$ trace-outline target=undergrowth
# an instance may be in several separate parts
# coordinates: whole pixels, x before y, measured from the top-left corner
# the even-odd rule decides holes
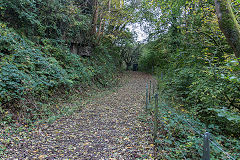
[[[195,116],[191,114],[179,104],[172,101],[170,103],[166,103],[164,99],[164,95],[162,95],[158,107],[158,124],[157,137],[154,143],[156,148],[156,153],[155,158],[158,159],[201,159],[203,155],[203,137],[206,132],[210,132],[210,155],[211,159],[215,160],[222,159],[232,159],[230,158],[239,159],[240,157],[240,140],[235,137],[227,137],[223,135],[216,131],[217,130],[221,131],[220,127],[216,125],[209,125],[208,127],[203,123]],[[153,127],[154,125],[154,107],[155,103],[152,101],[150,105],[147,113],[153,116],[152,117],[148,123]],[[152,133],[154,132],[154,128],[152,128]]]
[[[218,145],[223,151],[218,148],[214,144],[210,142],[210,153],[211,159],[229,159],[223,152],[224,151],[228,153],[228,154],[236,159],[240,158],[240,142],[237,138],[231,137],[227,138],[215,132],[215,126],[211,126],[210,125],[208,129],[203,122],[202,124],[197,118],[187,114],[185,110],[178,106],[174,106],[164,103],[159,106],[160,114],[159,119],[160,123],[159,130],[159,135],[155,142],[158,146],[158,150],[160,151],[158,156],[163,156],[168,159],[201,159],[203,154],[203,136],[205,132],[209,132],[211,136],[211,141]]]
[[[0,110],[0,125],[1,129],[0,146],[0,154],[3,154],[4,150],[10,145],[20,140],[17,134],[22,134],[26,130],[30,130],[39,124],[44,123],[50,123],[54,121],[58,118],[64,115],[70,115],[79,109],[80,100],[84,98],[85,94],[91,90],[95,90],[102,88],[107,88],[116,85],[118,80],[117,73],[120,71],[115,64],[114,54],[103,44],[99,47],[95,47],[91,57],[82,57],[79,55],[71,53],[66,42],[57,40],[39,37],[38,41],[34,42],[19,34],[13,29],[8,27],[5,23],[0,22]],[[71,100],[78,99],[73,103]]]

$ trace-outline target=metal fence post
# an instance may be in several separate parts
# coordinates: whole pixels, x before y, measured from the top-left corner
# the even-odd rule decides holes
[[[158,123],[157,121],[158,117],[158,94],[156,94],[155,96],[155,100],[154,115],[154,130],[153,137],[154,143],[155,145],[155,141],[157,138]]]
[[[210,136],[209,132],[207,132],[204,134],[204,138],[203,151],[203,158],[201,159],[206,160],[210,160],[210,147],[209,142]]]
[[[150,80],[149,92],[149,103],[151,100],[151,82]]]
[[[153,82],[153,95],[155,95],[155,86]]]
[[[158,125],[158,94],[155,94],[155,100],[154,115],[154,127],[153,136],[154,150],[154,159],[157,159],[157,145],[156,141],[157,137]]]
[[[146,84],[146,107],[145,108],[147,112],[148,102],[148,84]]]

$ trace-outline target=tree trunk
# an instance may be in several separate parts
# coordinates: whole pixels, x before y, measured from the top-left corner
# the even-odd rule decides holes
[[[215,0],[216,13],[217,13],[218,20],[219,26],[221,30],[224,34],[229,44],[232,48],[237,58],[240,58],[240,27],[233,13],[230,0]]]
[[[100,18],[100,22],[97,35],[97,39],[99,39],[102,31],[102,25],[104,22],[104,18],[102,18],[103,16],[101,13]]]
[[[99,11],[98,0],[95,0],[94,3],[94,12],[92,24],[92,34],[95,35],[97,31],[97,24],[99,13]]]

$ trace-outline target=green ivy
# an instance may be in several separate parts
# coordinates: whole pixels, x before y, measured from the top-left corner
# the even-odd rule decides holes
[[[105,53],[103,49],[98,49],[96,55],[86,59],[76,54],[72,54],[66,46],[60,42],[49,39],[42,39],[43,45],[39,45],[32,42],[16,33],[13,29],[9,29],[4,23],[0,23],[0,32],[2,36],[0,38],[0,59],[1,57],[0,66],[0,96],[1,103],[23,98],[31,94],[35,96],[47,95],[52,93],[55,89],[63,86],[66,88],[70,88],[74,86],[85,84],[86,85],[90,84],[94,81],[104,86],[109,84],[109,78],[114,76],[115,69],[114,59],[109,55]]]

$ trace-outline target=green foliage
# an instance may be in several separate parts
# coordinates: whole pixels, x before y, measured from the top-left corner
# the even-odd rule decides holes
[[[72,0],[55,0],[51,1],[45,0],[10,0],[0,2],[0,62],[0,102],[1,108],[0,113],[2,122],[12,123],[10,116],[14,120],[19,119],[30,122],[39,118],[50,115],[55,115],[56,109],[47,109],[47,106],[43,111],[44,105],[35,103],[48,101],[50,96],[51,97],[57,93],[67,95],[72,89],[83,88],[89,85],[96,85],[99,87],[106,87],[111,85],[116,81],[115,76],[119,63],[115,64],[121,60],[118,48],[111,39],[108,42],[106,37],[102,37],[98,42],[93,42],[93,36],[91,32],[92,26],[91,27],[92,20],[93,8],[90,3],[83,0],[78,1]],[[74,42],[79,48],[87,46],[92,47],[92,57],[83,58],[81,55],[71,53],[70,48]],[[10,114],[5,114],[8,110]],[[23,114],[24,116],[18,115]]]
[[[32,43],[25,39],[21,37],[12,30],[10,30],[6,27],[1,27],[0,30],[2,36],[0,37],[1,51],[1,60],[0,64],[1,68],[1,75],[0,73],[1,81],[1,101],[9,101],[13,99],[24,97],[27,93],[46,94],[50,90],[55,87],[62,85],[70,86],[68,77],[66,71],[59,65],[57,60],[53,57],[48,57],[39,49],[35,47]]]
[[[159,123],[159,129],[157,138],[155,142],[158,148],[157,156],[158,158],[177,159],[201,159],[203,154],[203,137],[200,135],[206,133],[206,128],[205,124],[200,122],[197,118],[188,114],[187,110],[185,110],[180,106],[172,107],[162,102],[162,103],[159,107],[159,115],[158,119]],[[239,158],[239,150],[240,150],[239,146],[240,142],[238,139],[232,138],[227,139],[226,137],[220,135],[215,133],[217,126],[211,125],[207,130],[211,135],[210,149],[211,153],[210,152],[211,159],[226,159],[226,155],[213,144],[212,142],[217,143],[222,149],[235,158]]]
[[[167,108],[174,109],[165,104],[160,107],[160,119],[159,136],[157,140],[158,148],[160,152],[158,156],[170,159],[189,159],[201,159],[202,151],[202,138],[187,124],[182,119],[187,119],[194,128],[203,133],[207,130],[212,134],[213,141],[218,142],[223,149],[229,153],[235,158],[239,159],[239,145],[240,123],[239,119],[240,115],[240,72],[239,61],[234,57],[232,49],[228,45],[225,38],[219,29],[215,12],[215,7],[213,1],[180,1],[155,1],[146,1],[150,8],[152,15],[148,21],[155,30],[150,38],[148,43],[143,47],[140,62],[141,70],[150,72],[153,66],[157,77],[163,77],[163,79],[158,79],[159,83],[159,87],[164,100],[184,112],[175,114],[171,111],[164,109]],[[221,151],[212,145],[211,150],[211,159],[228,159]],[[235,3],[232,3],[236,15],[239,8]],[[155,15],[157,9],[162,15]],[[197,123],[194,119],[198,119]]]
[[[168,58],[167,51],[165,47],[161,45],[160,44],[158,40],[155,41],[150,43],[149,43],[142,49],[142,53],[139,59],[139,69],[143,71],[150,72],[152,72],[152,67],[159,68],[162,70],[166,69],[166,65],[168,62]]]
[[[40,25],[40,21],[37,18],[37,10],[36,1],[34,0],[9,0],[7,1],[3,1],[1,2],[0,11],[1,15],[3,15],[0,20],[5,21],[11,25],[11,26],[18,25],[18,28],[20,28],[24,31],[24,27],[28,28],[30,32],[33,32],[33,28],[32,30],[31,27],[36,27]]]
[[[107,47],[98,48],[94,51],[96,54],[89,58],[83,58],[79,55],[70,53],[67,47],[62,42],[45,38],[40,40],[43,45],[39,45],[16,33],[13,29],[9,29],[4,23],[0,23],[0,32],[2,36],[0,38],[0,59],[1,57],[0,66],[0,103],[5,104],[11,102],[15,102],[20,100],[24,102],[27,98],[34,97],[34,99],[47,100],[50,96],[54,95],[56,91],[62,89],[66,90],[65,94],[74,87],[91,85],[93,83],[96,85],[103,86],[107,86],[111,85],[110,81],[114,82],[115,73],[117,69],[115,63],[115,59],[109,55]],[[45,115],[47,112],[40,111],[42,107],[33,109],[32,106],[23,105],[20,110],[26,111],[30,116],[30,119],[35,119],[39,116],[35,117],[31,116],[34,113],[43,112]],[[6,109],[13,108],[7,105],[2,110],[2,120],[9,122],[9,114],[4,114]],[[17,106],[14,106],[15,110],[19,110]]]
[[[71,98],[81,100],[83,91],[93,88],[109,87],[117,81],[116,75],[122,61],[119,50],[121,49],[111,37],[101,33],[101,37],[95,42],[92,33],[92,20],[93,8],[92,3],[84,0],[5,0],[0,2],[0,87],[0,126],[2,130],[0,138],[0,155],[3,155],[8,146],[19,141],[17,134],[28,133],[22,130],[31,130],[31,126],[44,122],[52,123],[61,116],[73,114],[77,110],[79,111],[81,105],[71,101],[71,105],[62,105]],[[77,44],[79,48],[91,47],[92,52],[90,57],[84,57],[70,52],[72,44]],[[59,97],[61,104],[56,106]],[[105,26],[111,24],[106,20]],[[69,95],[76,94],[74,98]],[[102,29],[106,32],[106,27]]]
[[[223,67],[217,68],[218,67],[213,68],[203,67],[202,69],[198,68],[194,68],[184,67],[184,68],[173,71],[173,75],[171,72],[171,78],[165,78],[166,82],[164,91],[167,96],[168,94],[169,100],[173,99],[184,105],[184,108],[188,109],[192,114],[196,115],[207,124],[217,124],[221,128],[220,132],[224,132],[225,134],[238,136],[240,124],[236,119],[236,117],[239,113],[239,84],[234,77],[230,79],[226,77],[221,79],[221,74],[223,77]],[[229,118],[226,114],[220,114],[216,111],[222,110],[222,108],[227,108],[229,114]],[[232,75],[227,77],[233,77]],[[235,114],[236,116],[230,116]]]
[[[0,20],[8,24],[8,26],[12,27],[18,32],[25,35],[31,40],[38,41],[40,37],[43,37],[55,39],[65,39],[69,42],[73,40],[82,42],[86,40],[86,39],[90,39],[88,34],[89,26],[91,22],[91,15],[82,13],[82,8],[77,6],[82,4],[82,2],[79,4],[72,0],[70,1],[65,1],[56,0],[52,1],[44,0],[11,0],[2,2],[0,9],[1,16]]]
[[[220,31],[215,13],[215,8],[214,4],[208,1],[196,1],[192,2],[179,0],[180,1],[158,1],[160,5],[158,3],[145,1],[151,7],[150,11],[153,14],[151,19],[148,19],[155,31],[150,38],[152,41],[146,44],[142,51],[142,56],[140,60],[140,65],[143,71],[151,71],[153,65],[158,77],[164,74],[164,85],[161,86],[168,101],[174,101],[180,104],[192,114],[197,116],[203,122],[207,125],[215,124],[220,129],[215,132],[221,132],[229,136],[239,136],[240,125],[238,119],[240,107],[239,90],[240,86],[239,79],[239,64],[237,60],[234,60],[233,52],[227,44],[226,39]],[[160,17],[153,13],[159,10],[163,13]],[[235,9],[238,7],[233,3]],[[220,111],[225,113],[219,114]],[[157,21],[153,19],[161,19]]]
[[[132,64],[134,63],[138,63],[139,53],[139,49],[141,46],[141,45],[135,42],[134,39],[134,34],[129,31],[129,29],[125,29],[124,31],[122,28],[122,30],[118,32],[118,35],[115,39],[116,46],[114,50],[118,53],[119,65],[121,66],[124,61],[126,65],[126,70],[129,70]]]

